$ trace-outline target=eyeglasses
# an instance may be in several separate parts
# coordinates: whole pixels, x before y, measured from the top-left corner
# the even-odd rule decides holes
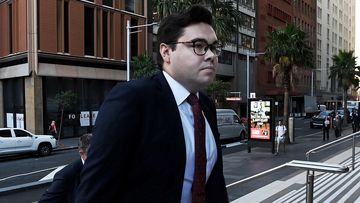
[[[217,42],[216,42],[212,44],[208,44],[205,40],[201,39],[196,39],[194,40],[182,42],[178,42],[168,43],[171,44],[179,44],[179,43],[183,44],[187,44],[192,43],[193,50],[196,55],[201,56],[205,55],[209,49],[215,54],[213,55],[219,56],[221,53],[222,45]]]

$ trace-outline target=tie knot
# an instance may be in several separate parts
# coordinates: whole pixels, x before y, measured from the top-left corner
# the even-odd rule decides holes
[[[194,106],[194,105],[199,103],[199,101],[196,95],[192,93],[187,97],[186,101],[192,106]]]

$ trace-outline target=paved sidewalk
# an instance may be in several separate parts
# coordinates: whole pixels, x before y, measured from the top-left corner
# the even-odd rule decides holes
[[[72,137],[70,138],[63,138],[59,140],[57,144],[57,147],[58,148],[54,149],[54,151],[58,151],[63,150],[73,149],[77,148],[79,137]]]
[[[319,129],[319,132],[309,135],[303,136],[298,134],[295,138],[295,143],[286,145],[286,150],[284,153],[281,149],[279,156],[276,156],[270,152],[270,149],[258,147],[252,149],[251,153],[249,153],[245,150],[229,154],[223,156],[225,181],[227,185],[259,173],[281,165],[292,160],[306,160],[305,154],[309,150],[324,144],[335,139],[334,132],[330,131],[330,141],[322,141],[322,130]],[[295,176],[294,173],[304,172],[291,168],[282,168],[282,169],[264,176],[239,184],[227,187],[230,201],[235,200],[269,184],[273,183],[287,176],[291,177]],[[322,162],[327,159],[336,155],[330,151],[324,151],[311,156],[311,161],[320,161]],[[342,137],[352,133],[351,126],[347,126],[342,133]],[[351,147],[350,143],[346,143],[342,146],[345,150],[345,146]],[[259,202],[254,199],[252,202]],[[303,178],[305,181],[305,176]]]

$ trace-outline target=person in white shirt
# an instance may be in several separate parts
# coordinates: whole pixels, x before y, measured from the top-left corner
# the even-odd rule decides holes
[[[326,117],[323,124],[323,141],[325,141],[325,133],[326,135],[327,140],[329,140],[329,134],[330,122],[328,117]]]
[[[280,121],[279,119],[278,124],[275,129],[276,137],[275,135],[276,149],[276,155],[280,154],[279,153],[279,148],[280,142],[284,142],[285,138],[285,134],[287,129],[286,128],[284,124],[283,124],[281,120]]]

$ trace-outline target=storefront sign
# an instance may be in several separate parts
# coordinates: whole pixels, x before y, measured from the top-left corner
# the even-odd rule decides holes
[[[90,112],[88,111],[81,111],[80,116],[80,125],[83,126],[90,126]],[[95,125],[95,122],[97,117],[98,111],[92,111],[92,125]]]

